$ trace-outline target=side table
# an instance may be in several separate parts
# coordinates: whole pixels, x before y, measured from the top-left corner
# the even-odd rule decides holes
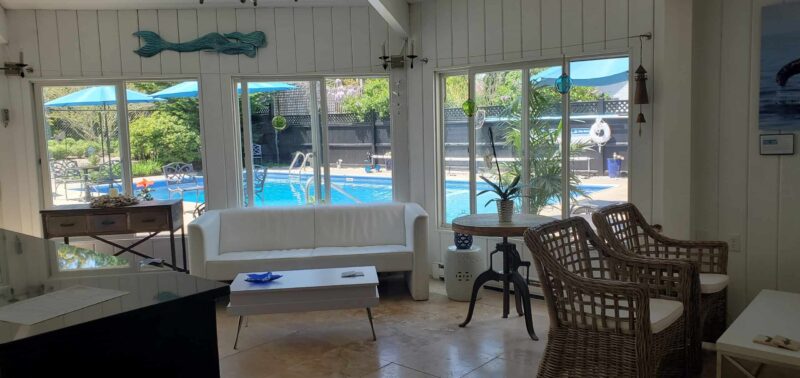
[[[485,268],[484,256],[480,247],[474,245],[468,249],[458,249],[453,245],[448,248],[445,258],[445,286],[448,297],[452,300],[465,302],[470,300],[474,280]],[[483,296],[480,291],[475,299],[479,299]]]

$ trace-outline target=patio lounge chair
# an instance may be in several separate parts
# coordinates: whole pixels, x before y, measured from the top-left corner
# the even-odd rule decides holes
[[[85,180],[79,169],[76,161],[72,160],[56,160],[50,162],[51,176],[54,182],[53,195],[57,194],[58,188],[59,186],[63,185],[65,199],[69,201],[70,184],[79,184],[80,191],[78,197],[81,199],[84,189]]]
[[[196,174],[191,163],[174,162],[161,167],[165,177],[170,200],[174,194],[178,194],[179,198],[183,199],[184,193],[189,192],[196,192],[195,211],[200,204],[199,197],[200,192],[205,188],[199,184]]]
[[[253,165],[254,185],[254,191],[256,196],[263,201],[262,195],[264,190],[267,176],[267,167],[260,165]]]
[[[582,218],[575,217],[552,222],[527,230],[524,235],[526,244],[534,256],[535,265],[540,278],[550,320],[550,329],[544,357],[539,368],[538,377],[632,377],[685,376],[687,355],[686,332],[687,317],[694,309],[684,307],[691,304],[691,276],[695,274],[693,265],[687,262],[671,261],[654,261],[616,253],[597,235],[592,231],[588,222]]]
[[[91,192],[96,195],[108,194],[109,189],[119,184],[121,190],[121,185],[122,181],[121,177],[122,173],[122,166],[120,160],[115,159],[100,164],[93,168],[89,174],[90,188]],[[105,192],[100,189],[105,187]]]

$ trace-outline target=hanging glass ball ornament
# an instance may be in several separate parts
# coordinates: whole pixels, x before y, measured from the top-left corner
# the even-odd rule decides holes
[[[471,99],[467,99],[462,105],[462,110],[467,117],[473,117],[475,114],[476,110],[476,106],[475,101]]]
[[[562,73],[562,75],[558,77],[555,81],[554,86],[557,91],[562,94],[566,94],[570,91],[572,84],[572,80],[570,76],[566,73]]]

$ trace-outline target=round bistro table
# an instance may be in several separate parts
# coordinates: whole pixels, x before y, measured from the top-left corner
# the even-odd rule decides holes
[[[528,228],[533,227],[556,220],[555,218],[530,214],[514,214],[511,222],[499,222],[498,214],[474,214],[455,218],[452,222],[452,228],[454,232],[476,236],[493,237],[502,237],[502,242],[496,244],[496,249],[489,256],[490,266],[488,270],[480,274],[474,281],[467,317],[459,326],[464,327],[471,321],[477,296],[481,287],[488,281],[499,281],[503,283],[503,318],[507,318],[509,313],[509,285],[514,284],[515,302],[518,315],[525,317],[526,327],[530,337],[534,340],[538,340],[533,327],[530,303],[530,295],[527,283],[518,270],[521,265],[529,266],[530,262],[523,262],[515,244],[508,241],[508,237],[521,237]],[[501,252],[503,257],[503,269],[502,273],[495,271],[492,266],[491,257],[496,252]]]

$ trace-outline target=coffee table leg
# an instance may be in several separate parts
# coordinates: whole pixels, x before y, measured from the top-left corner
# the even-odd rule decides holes
[[[367,313],[371,328],[373,339],[373,341],[376,341],[376,336],[374,328],[372,312],[371,314],[371,308],[366,308]]]
[[[233,349],[237,349],[238,345],[239,334],[242,326],[243,317],[239,315],[238,319],[237,334],[236,332],[235,342],[233,348]]]

